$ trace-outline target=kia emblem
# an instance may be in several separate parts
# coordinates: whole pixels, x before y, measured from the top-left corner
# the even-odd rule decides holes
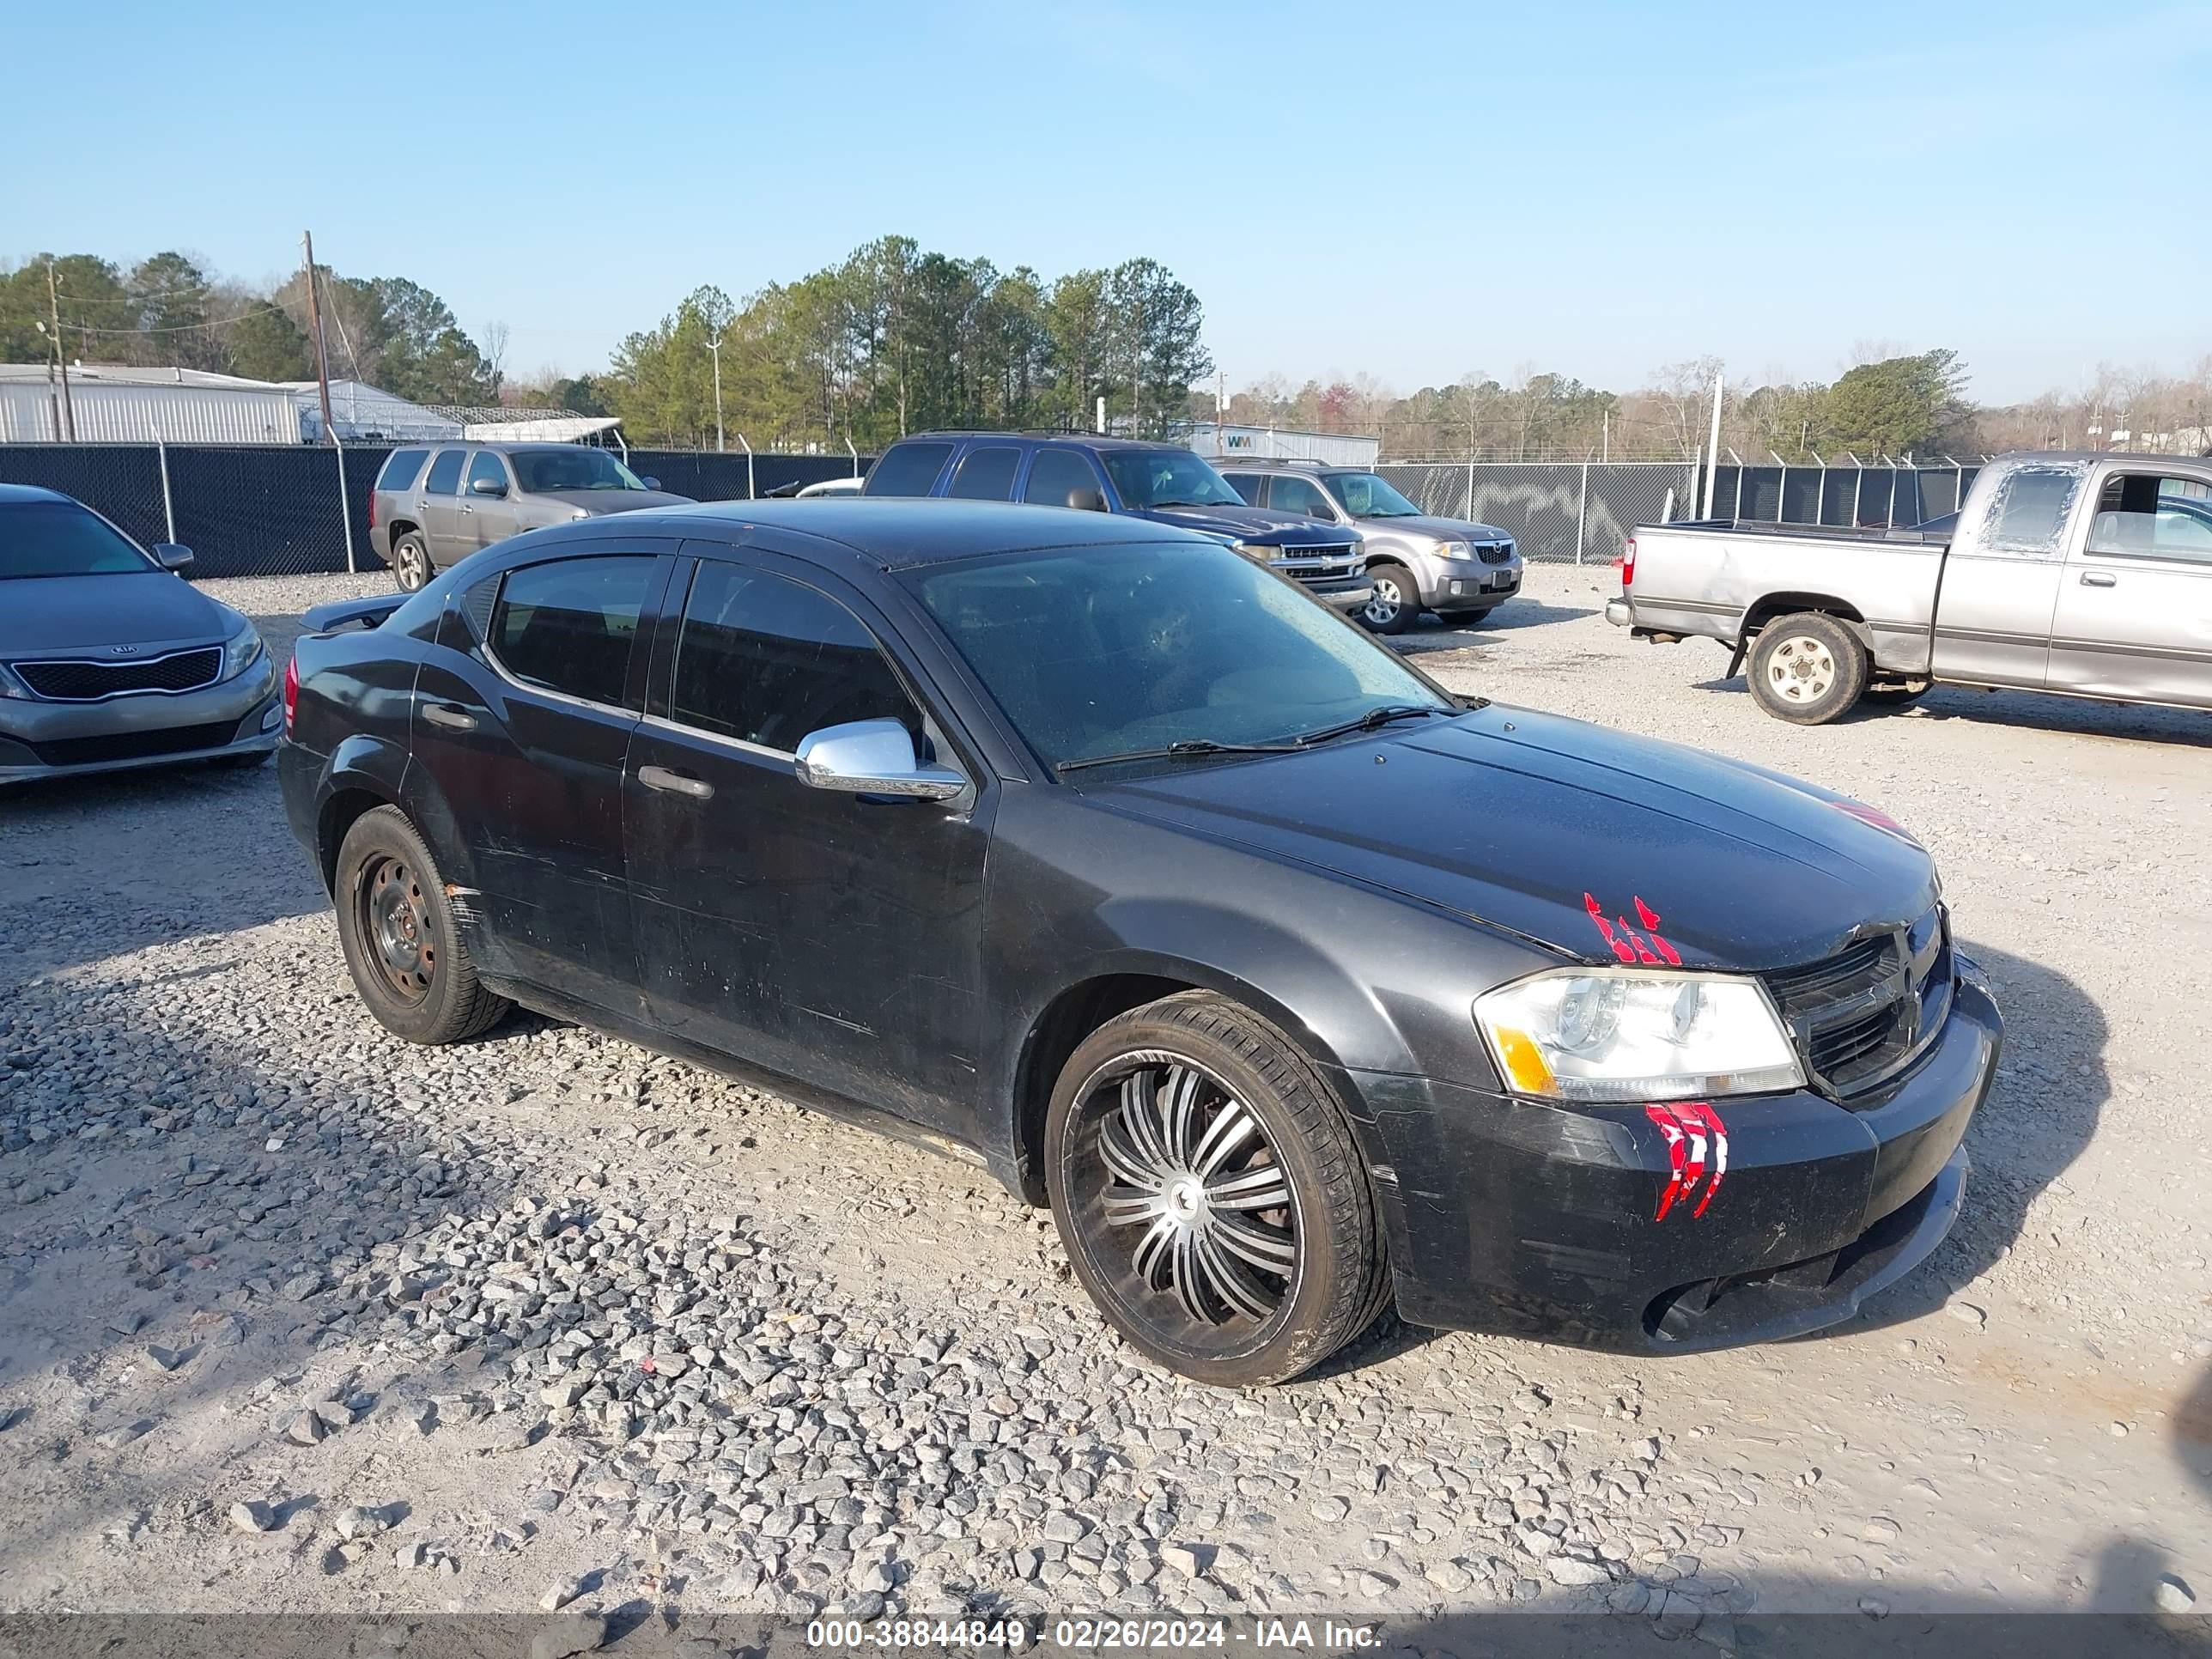
[[[119,645],[110,647],[112,654],[122,655],[135,654],[138,647],[130,645]]]

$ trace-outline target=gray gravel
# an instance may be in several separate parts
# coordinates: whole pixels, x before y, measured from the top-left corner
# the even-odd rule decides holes
[[[1640,1616],[1673,1634],[1754,1607],[2172,1607],[2209,1566],[2206,1144],[2193,1103],[2212,1080],[2191,1022],[2207,988],[2208,719],[1937,692],[1922,714],[1801,732],[1760,717],[1711,654],[1636,649],[1595,619],[1595,578],[1539,569],[1529,597],[1480,630],[1422,629],[1407,647],[1451,683],[1792,768],[1881,804],[1922,832],[1943,863],[1962,934],[1991,969],[2014,1024],[2000,1091],[1978,1129],[1969,1218],[1929,1270],[1842,1335],[1662,1365],[1390,1326],[1313,1381],[1250,1395],[1200,1389],[1152,1370],[1108,1335],[1072,1283],[1048,1224],[972,1172],[592,1033],[521,1018],[469,1048],[423,1052],[385,1037],[349,993],[325,899],[282,826],[272,776],[193,771],[71,784],[9,798],[0,830],[0,1596],[9,1608],[472,1607],[592,1619],[630,1599],[786,1612],[1339,1609],[1395,1616],[1527,1603]],[[283,641],[304,603],[384,586],[383,576],[208,584]]]

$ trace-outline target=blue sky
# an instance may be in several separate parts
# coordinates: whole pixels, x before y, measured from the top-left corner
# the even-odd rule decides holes
[[[1618,390],[1662,363],[1712,351],[1738,375],[1831,378],[1863,343],[1960,349],[1989,401],[2080,382],[2099,362],[2179,369],[2212,349],[2212,6],[1863,3],[1850,9],[1752,6],[1202,3],[708,4],[382,4],[368,9],[131,1],[29,9],[9,24],[15,160],[0,176],[0,258],[52,249],[131,257],[176,246],[241,276],[281,276],[312,225],[319,257],[349,275],[405,274],[445,295],[465,326],[508,325],[510,370],[584,370],[702,281],[738,295],[818,267],[883,232],[1046,274],[1149,253],[1199,291],[1212,350],[1231,380],[1369,372],[1401,391],[1474,371],[1551,368]]]

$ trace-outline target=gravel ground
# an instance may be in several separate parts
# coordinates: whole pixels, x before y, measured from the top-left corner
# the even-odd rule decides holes
[[[424,1052],[383,1036],[349,992],[326,902],[283,828],[272,775],[179,771],[17,791],[0,805],[0,1610],[602,1611],[639,1602],[719,1610],[1334,1610],[1424,1620],[1501,1606],[1614,1610],[1721,1643],[1745,1610],[2185,1609],[2212,1584],[2212,1152],[2202,1109],[2212,1070],[2198,1034],[2212,975],[2212,717],[1941,690],[1912,711],[1802,732],[1759,715],[1713,645],[1638,647],[1598,617],[1607,573],[1536,569],[1527,597],[1474,630],[1425,627],[1401,643],[1451,684],[1798,771],[1891,810],[1936,852],[1965,945],[1990,968],[2011,1024],[1998,1090],[1974,1129],[1967,1216],[1931,1265],[1848,1328],[1799,1343],[1655,1364],[1392,1325],[1300,1385],[1238,1395],[1157,1374],[1108,1335],[1073,1282],[1049,1226],[975,1172],[592,1033],[520,1017],[472,1047]],[[285,647],[307,603],[382,587],[383,576],[208,582]]]

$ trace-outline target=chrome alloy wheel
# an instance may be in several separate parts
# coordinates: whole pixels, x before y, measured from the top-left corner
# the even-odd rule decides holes
[[[1136,1290],[1173,1301],[1194,1324],[1217,1328],[1237,1320],[1265,1322],[1279,1310],[1297,1273],[1299,1251],[1295,1194],[1255,1116],[1214,1077],[1180,1057],[1161,1054],[1131,1054],[1092,1085],[1092,1099],[1107,1097],[1095,1145],[1109,1180],[1101,1198],[1102,1217]]]
[[[1809,635],[1792,635],[1775,647],[1765,665],[1769,684],[1774,695],[1790,703],[1814,704],[1826,696],[1837,679],[1837,664],[1826,643]]]
[[[1407,606],[1400,582],[1390,574],[1379,570],[1370,573],[1372,594],[1363,612],[1365,620],[1376,629],[1388,629],[1396,623]]]

